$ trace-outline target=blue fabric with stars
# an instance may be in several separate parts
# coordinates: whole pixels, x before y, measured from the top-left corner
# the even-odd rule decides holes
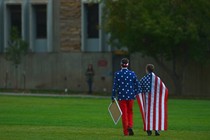
[[[112,92],[112,101],[116,96],[117,93],[117,99],[120,100],[131,100],[135,99],[137,93],[138,95],[139,91],[139,88],[140,86],[136,75],[135,72],[132,71],[127,69],[128,68],[124,68],[119,71],[115,72],[114,76],[114,80]]]
[[[141,88],[140,93],[151,93],[152,78],[152,73],[149,73],[143,77],[140,81],[140,90]]]

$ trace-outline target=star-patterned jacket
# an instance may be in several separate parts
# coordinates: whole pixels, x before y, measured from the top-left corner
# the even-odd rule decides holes
[[[140,85],[140,90],[141,88],[140,93],[151,93],[152,79],[152,75],[155,73],[152,72],[147,74],[139,81]]]
[[[115,72],[114,76],[114,80],[112,92],[112,98],[111,96],[112,101],[117,95],[117,99],[120,100],[134,100],[136,96],[139,92],[139,88],[140,88],[138,80],[136,75],[135,72],[132,71],[127,69],[128,68],[122,68],[122,69],[116,72]]]

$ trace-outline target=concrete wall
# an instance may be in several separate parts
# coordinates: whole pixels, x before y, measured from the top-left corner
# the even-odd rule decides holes
[[[205,65],[199,64],[195,62],[191,62],[187,68],[187,70],[185,71],[181,71],[183,74],[184,75],[183,80],[183,96],[198,97],[196,96],[205,97],[210,97],[210,85],[209,87],[210,79],[210,74],[208,73],[210,70],[210,65]],[[143,76],[145,75],[145,68],[146,64],[151,63],[155,65],[155,72],[163,81],[168,88],[169,90],[169,94],[172,95],[176,95],[175,90],[175,86],[173,81],[170,76],[166,73],[164,69],[163,69],[159,66],[155,62],[152,58],[144,57],[144,58],[139,54],[134,54],[130,56],[131,62],[131,67],[137,74],[139,78],[139,79]],[[168,66],[172,68],[171,64],[172,63],[168,62]]]
[[[4,38],[3,33],[4,32],[3,27],[3,0],[0,0],[0,52],[3,52],[3,42]]]
[[[18,69],[18,88],[23,89],[24,87],[27,89],[62,89],[67,88],[71,90],[78,91],[82,91],[86,92],[88,88],[85,78],[85,71],[88,64],[93,64],[95,74],[93,88],[94,92],[101,92],[105,91],[111,94],[113,75],[114,71],[118,70],[120,58],[122,56],[114,57],[112,53],[45,53],[47,54],[41,53],[43,54],[31,54],[27,56],[23,59],[22,63]],[[210,76],[208,73],[210,69],[210,65],[203,66],[199,64],[193,62],[188,66],[187,71],[183,71],[184,77],[183,82],[183,86],[184,96],[192,96],[210,97]],[[155,72],[164,82],[168,88],[170,95],[175,95],[175,87],[172,80],[165,70],[158,66],[153,59],[149,58],[143,58],[138,54],[134,54],[130,56],[130,69],[136,72],[139,79],[145,75],[145,65],[148,63],[153,63],[155,66]],[[0,56],[0,88],[15,88],[15,69],[13,65],[9,62],[4,59],[2,53]],[[170,66],[170,62],[168,65]]]
[[[112,62],[111,57],[112,59],[111,53],[54,53],[49,54],[31,54],[25,57],[24,58],[22,63],[18,69],[18,88],[22,89],[25,87],[28,89],[62,89],[67,88],[71,90],[78,91],[87,91],[87,85],[85,79],[85,71],[88,64],[93,64],[94,70],[95,70],[95,74],[93,88],[94,91],[110,91],[112,84]],[[9,62],[4,60],[3,56],[0,56],[0,63],[1,67],[0,72],[0,88],[15,88],[15,69],[13,65]],[[106,65],[100,64],[106,61]],[[24,74],[25,76],[25,83],[24,80]]]

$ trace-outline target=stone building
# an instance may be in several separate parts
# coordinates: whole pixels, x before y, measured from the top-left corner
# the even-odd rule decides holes
[[[16,86],[19,88],[36,89],[62,89],[66,88],[73,90],[86,91],[87,87],[84,73],[88,64],[93,64],[95,72],[93,91],[110,91],[112,83],[113,59],[112,50],[110,46],[106,42],[108,36],[100,29],[102,10],[102,4],[97,2],[89,2],[89,0],[7,0],[0,0],[0,54],[0,63],[1,67],[0,74],[1,79],[0,84],[0,88],[12,88]],[[13,26],[17,27],[23,39],[28,42],[30,50],[28,54],[23,58],[22,62],[18,68],[18,73],[16,76],[15,73],[14,66],[3,58],[5,50],[8,46],[8,42],[10,35],[10,31]],[[15,85],[15,79],[17,79],[17,85]],[[117,60],[121,58],[115,58],[114,60]]]

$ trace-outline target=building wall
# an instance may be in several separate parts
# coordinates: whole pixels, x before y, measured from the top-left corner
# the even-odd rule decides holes
[[[24,57],[21,65],[19,66],[17,80],[18,78],[18,88],[23,89],[23,88],[30,89],[63,89],[67,88],[74,91],[80,91],[85,92],[88,90],[85,75],[85,71],[88,65],[88,64],[92,64],[95,71],[95,75],[94,79],[93,90],[95,92],[103,92],[105,91],[111,94],[113,78],[113,74],[115,71],[120,69],[119,63],[112,63],[114,62],[113,58],[120,60],[117,56],[113,57],[113,53],[50,53],[52,54],[45,53],[40,54],[31,54]],[[192,62],[188,67],[188,71],[183,71],[184,76],[183,81],[183,96],[196,97],[198,96],[203,97],[210,97],[210,90],[209,86],[210,80],[210,75],[207,73],[210,69],[210,65],[203,65]],[[168,74],[160,67],[156,64],[154,60],[150,58],[143,58],[138,54],[132,54],[130,57],[130,69],[136,72],[139,80],[145,75],[145,67],[147,63],[153,63],[155,66],[155,72],[163,81],[168,88],[170,96],[176,96],[175,87],[172,80]],[[0,88],[15,88],[15,84],[16,78],[14,65],[4,59],[2,54],[0,57],[0,63],[1,67],[0,72]],[[115,70],[112,69],[115,67]]]
[[[0,0],[0,54],[3,50],[3,39],[4,41],[3,37],[4,39],[3,32],[3,0]]]
[[[72,1],[66,0],[60,0],[60,20],[59,18],[60,24],[60,50],[63,51],[79,52],[81,49],[81,4],[80,0],[70,0]]]
[[[93,88],[93,91],[111,91],[112,83],[112,54],[110,53],[53,53],[49,54],[45,53],[39,54],[31,54],[24,57],[22,62],[18,69],[18,73],[17,77],[18,83],[18,88],[23,89],[23,88],[30,89],[62,89],[67,88],[71,90],[78,91],[87,91],[87,86],[85,74],[88,64],[92,64],[95,72]],[[15,88],[16,78],[14,65],[12,63],[5,60],[1,54],[0,59],[0,63],[1,67],[0,72],[0,88]]]
[[[53,52],[59,52],[60,50],[60,40],[61,42],[60,33],[60,1],[56,0],[54,0],[53,3],[53,20],[52,18],[53,22],[53,26],[52,28],[53,32],[52,37],[53,42],[52,44]]]
[[[33,52],[52,52],[54,48],[53,47],[53,34],[54,36],[53,29],[53,18],[54,20],[53,13],[53,2],[56,2],[52,0],[1,0],[1,2],[0,9],[2,17],[1,15],[2,20],[1,21],[3,24],[3,30],[1,33],[3,37],[3,50],[8,47],[8,41],[10,37],[10,32],[12,27],[17,26],[20,31],[22,39],[26,40],[28,43],[30,47],[30,51]],[[42,26],[38,26],[37,22],[37,19],[41,19],[43,18],[37,18],[36,16],[38,13],[36,7],[38,5],[42,5],[46,6],[46,19],[42,19],[45,20],[46,25],[47,24],[46,30],[42,29],[40,30],[44,32],[46,31],[46,36],[41,38],[36,36],[37,34],[37,27],[44,27]],[[14,6],[19,6],[21,7],[17,9],[20,11],[15,10],[17,7],[14,10]],[[19,17],[19,14],[17,17],[17,13],[21,13]]]

